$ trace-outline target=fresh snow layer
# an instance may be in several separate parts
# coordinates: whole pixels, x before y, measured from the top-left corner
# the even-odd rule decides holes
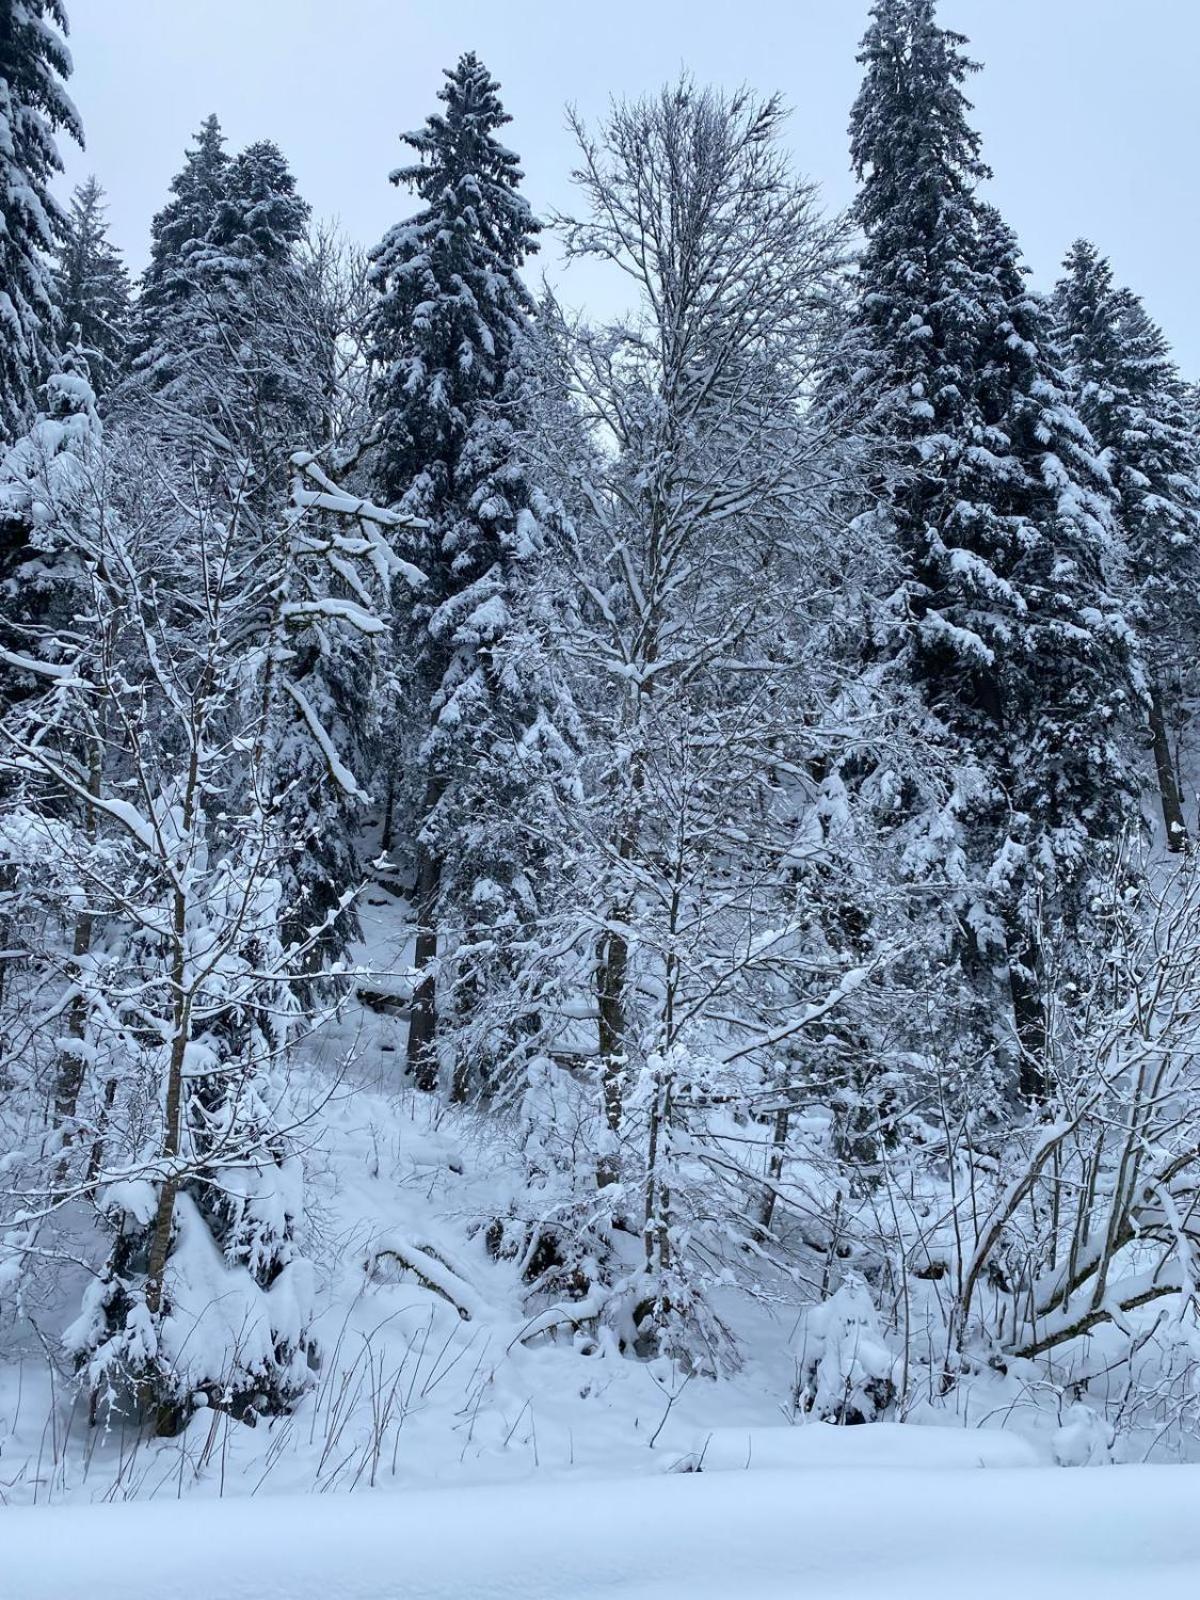
[[[676,1474],[631,1481],[530,1482],[515,1486],[301,1498],[295,1497],[15,1509],[0,1512],[0,1591],[6,1600],[590,1600],[925,1600],[936,1594],[961,1594],[980,1600],[1110,1600],[1200,1593],[1200,1467],[1133,1467],[1091,1471],[863,1468],[851,1473],[806,1469]]]
[[[662,1434],[678,1471],[698,1468],[706,1473],[725,1470],[816,1468],[820,1470],[878,1468],[1010,1468],[1038,1465],[1041,1459],[1031,1443],[1019,1435],[997,1429],[908,1426],[896,1423],[878,1423],[863,1427],[842,1427],[820,1424],[752,1428],[720,1427],[696,1438],[691,1451],[680,1451],[678,1433],[668,1428]]]

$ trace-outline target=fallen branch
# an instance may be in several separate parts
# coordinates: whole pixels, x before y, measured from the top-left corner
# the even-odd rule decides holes
[[[609,1297],[605,1294],[593,1292],[578,1301],[559,1303],[538,1314],[516,1335],[507,1348],[509,1352],[517,1343],[525,1343],[542,1334],[567,1326],[576,1329],[599,1318]]]
[[[1181,1277],[1176,1264],[1175,1270],[1163,1277],[1158,1273],[1144,1274],[1112,1289],[1101,1304],[1073,1317],[1065,1317],[1036,1338],[1012,1352],[1013,1357],[1031,1359],[1086,1333],[1101,1323],[1117,1322],[1123,1314],[1158,1299],[1181,1292]]]
[[[391,1258],[412,1273],[424,1287],[437,1294],[453,1306],[464,1321],[482,1317],[482,1304],[473,1287],[430,1246],[421,1246],[395,1235],[388,1235],[373,1246],[365,1264],[366,1271],[371,1275],[380,1259]]]

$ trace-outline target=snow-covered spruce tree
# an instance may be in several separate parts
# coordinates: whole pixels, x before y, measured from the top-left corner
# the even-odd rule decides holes
[[[209,118],[174,185],[174,197],[155,220],[153,253],[140,304],[140,356],[122,399],[122,414],[154,433],[201,485],[205,499],[222,498],[252,548],[282,511],[287,489],[284,467],[291,444],[300,439],[315,449],[330,439],[337,332],[323,305],[318,267],[303,248],[309,210],[279,149],[265,140],[228,159],[216,119]],[[360,879],[355,839],[360,825],[361,796],[312,782],[310,746],[292,743],[285,754],[297,764],[287,787],[294,886],[286,895],[289,940],[304,944],[314,971],[342,953],[358,930],[354,913],[329,921],[327,914]],[[331,645],[319,617],[295,644],[310,698],[363,755],[374,719],[365,700],[374,669],[359,644],[349,639],[344,656]],[[317,946],[306,940],[311,926],[324,929]]]
[[[222,429],[252,464],[253,481],[246,484],[250,504],[264,517],[277,516],[284,483],[279,468],[288,440],[302,440],[315,449],[330,439],[336,333],[326,316],[315,266],[304,250],[309,207],[296,193],[293,175],[276,144],[263,140],[242,150],[230,164],[225,192],[206,240],[192,258],[205,316],[224,348],[215,370],[230,364]],[[353,906],[343,910],[344,897],[361,882],[357,845],[365,793],[322,782],[312,763],[321,757],[310,740],[290,741],[278,756],[291,846],[286,874],[286,941],[310,947],[308,966],[315,972],[340,956],[359,930]],[[294,675],[356,770],[365,771],[377,716],[373,709],[374,651],[318,614],[294,640]],[[313,927],[323,930],[314,944],[308,934]],[[348,580],[345,598],[356,598]]]
[[[903,656],[931,711],[961,748],[964,771],[953,839],[934,846],[937,875],[961,879],[954,898],[955,936],[947,957],[961,963],[978,998],[980,1031],[998,1052],[1008,1092],[1039,1093],[1045,1042],[1043,948],[1048,932],[1070,944],[1085,921],[1095,879],[1121,830],[1136,823],[1135,786],[1125,743],[1137,709],[1129,630],[1111,593],[1116,554],[1110,485],[1093,441],[1068,400],[1043,305],[1028,291],[1013,235],[975,192],[986,172],[962,87],[971,69],[961,37],[937,26],[934,0],[877,0],[860,57],[866,70],[851,124],[853,159],[862,183],[856,213],[867,239],[859,270],[857,321],[877,428],[895,440],[905,472],[888,494],[888,508],[908,570],[903,592]]]
[[[153,427],[164,441],[177,440],[204,477],[213,477],[211,458],[226,442],[219,426],[207,426],[210,415],[221,411],[230,346],[221,334],[216,317],[207,314],[195,269],[196,257],[203,251],[228,186],[230,160],[217,117],[211,114],[199,128],[194,147],[185,152],[185,164],[170,185],[172,197],[152,219],[150,260],[142,276],[136,303],[130,371],[117,402],[119,412],[136,415],[141,432]],[[236,458],[239,440],[228,441]]]
[[[0,547],[5,555],[0,570],[0,645],[22,657],[36,641],[39,629],[49,621],[60,622],[70,615],[80,577],[77,564],[61,559],[63,553],[52,533],[43,531],[56,521],[58,494],[77,496],[82,492],[78,484],[81,462],[89,474],[94,466],[100,434],[88,364],[80,349],[67,350],[42,390],[44,407],[29,431],[0,456]],[[28,682],[11,663],[0,667],[0,702],[19,697]]]
[[[346,628],[341,606],[367,605],[369,597],[344,551],[346,499],[330,487],[331,503],[314,502],[307,514],[306,535],[312,554],[330,562],[329,606],[312,608],[304,619],[293,621],[289,634],[289,673],[349,773],[362,774],[362,781],[330,783],[327,748],[312,738],[305,716],[293,722],[276,753],[282,826],[289,845],[280,869],[284,895],[283,928],[285,943],[304,952],[303,967],[313,981],[300,986],[301,997],[315,1002],[328,988],[328,980],[318,977],[343,957],[361,930],[355,898],[365,879],[358,841],[369,800],[364,781],[378,764],[382,708],[391,681],[390,654],[377,635]],[[350,557],[364,554],[351,543]],[[314,461],[309,474],[322,472]]]
[[[228,495],[245,499],[269,519],[286,497],[286,476],[279,467],[286,441],[302,438],[315,447],[323,442],[321,390],[330,352],[313,350],[306,342],[304,266],[298,256],[309,213],[279,148],[266,141],[251,146],[229,161],[215,117],[205,122],[185,170],[173,182],[175,197],[154,220],[152,255],[139,305],[141,347],[131,397],[143,396],[165,434],[190,443],[200,470],[226,482]]]
[[[41,687],[3,722],[3,768],[20,787],[20,835],[39,843],[43,867],[104,926],[105,962],[90,948],[61,971],[62,1007],[87,1006],[70,1137],[49,1126],[43,1146],[62,1152],[52,1184],[37,1163],[21,1168],[20,1212],[40,1218],[39,1251],[52,1249],[54,1226],[83,1204],[93,1204],[113,1243],[66,1341],[97,1409],[133,1405],[169,1432],[205,1401],[243,1417],[288,1408],[308,1381],[309,1270],[302,1256],[302,1173],[288,1109],[287,1065],[301,1017],[295,1000],[307,949],[284,943],[290,744],[307,739],[319,753],[310,782],[355,789],[355,782],[294,669],[291,639],[318,618],[349,635],[381,636],[386,626],[371,608],[372,592],[386,594],[400,569],[386,541],[398,519],[338,492],[309,455],[297,456],[290,512],[253,553],[247,531],[168,484],[149,494],[141,477],[125,494],[96,496],[104,516],[54,515],[53,535],[87,576],[87,596],[64,626],[43,628],[38,649],[19,664]],[[103,716],[107,770],[93,783],[77,755],[78,733]],[[33,1242],[10,1229],[5,1244],[18,1260]],[[30,488],[37,505],[52,505],[38,480]],[[353,580],[355,600],[334,593]]]
[[[258,141],[237,154],[230,167],[226,191],[203,251],[198,254],[197,272],[221,314],[249,345],[261,372],[245,402],[253,426],[273,434],[287,428],[315,448],[327,440],[333,353],[330,331],[314,310],[313,265],[305,251],[310,206],[296,193],[295,180],[280,149],[270,141]],[[223,294],[228,309],[218,304]]]
[[[89,581],[75,542],[61,537],[63,526],[93,526],[102,514],[96,488],[101,476],[101,431],[83,359],[71,352],[45,386],[46,409],[30,431],[0,456],[0,525],[21,555],[5,576],[0,634],[0,698],[7,707],[17,706],[36,694],[41,670],[53,671],[61,653],[58,639],[85,604]],[[0,981],[6,1040],[22,1040],[1,1072],[8,1082],[17,1074],[54,1109],[47,1126],[51,1139],[66,1145],[73,1140],[85,1059],[99,1046],[90,1036],[88,974],[96,959],[97,918],[86,902],[57,891],[46,877],[45,841],[15,825],[6,834],[0,938],[19,977],[14,989]],[[82,707],[81,714],[57,735],[90,793],[99,791],[105,767],[103,718]],[[38,987],[64,987],[62,1008],[52,1007],[55,1023],[46,1033],[18,1021]],[[10,773],[0,779],[6,810],[17,817],[21,788]],[[51,1160],[51,1152],[39,1147],[38,1160]],[[41,915],[30,914],[41,893]]]
[[[78,343],[88,362],[93,387],[100,396],[120,377],[129,349],[131,306],[129,277],[118,250],[109,241],[106,230],[104,192],[94,175],[74,190],[57,254],[56,291],[66,338]]]
[[[150,261],[143,275],[139,300],[139,340],[142,347],[153,337],[170,307],[189,292],[190,284],[186,274],[186,259],[206,238],[226,189],[229,158],[224,149],[225,140],[216,115],[209,115],[199,129],[194,147],[186,152],[184,167],[170,183],[172,198],[155,216],[151,225]]]
[[[1118,516],[1132,589],[1130,615],[1139,636],[1149,681],[1148,706],[1150,736],[1168,848],[1180,851],[1188,838],[1179,769],[1171,734],[1178,735],[1192,681],[1192,661],[1200,631],[1200,462],[1186,392],[1162,334],[1132,291],[1115,285],[1110,264],[1088,241],[1080,240],[1070,250],[1054,299],[1055,324],[1074,404],[1101,448],[1119,498]]]
[[[0,10],[0,443],[14,440],[34,417],[38,387],[50,371],[59,335],[50,257],[64,232],[64,217],[48,186],[52,175],[63,168],[54,137],[62,129],[82,144],[81,123],[63,85],[71,70],[71,59],[63,37],[69,28],[63,0],[7,0]]]
[[[578,725],[570,689],[556,659],[556,633],[561,621],[554,580],[546,572],[561,559],[562,519],[555,505],[532,485],[521,463],[509,418],[495,418],[490,427],[476,423],[460,462],[459,481],[473,477],[476,485],[463,520],[448,530],[442,545],[464,583],[429,617],[429,634],[446,655],[446,667],[434,706],[436,721],[422,748],[441,789],[435,807],[422,821],[421,841],[438,855],[439,936],[445,977],[440,987],[433,1054],[448,1072],[454,1099],[520,1082],[525,1061],[546,1044],[540,991],[549,978],[539,949],[569,861],[571,818],[580,793],[576,771]]]
[[[521,455],[522,397],[521,347],[533,307],[518,272],[539,229],[521,195],[519,161],[495,136],[507,122],[495,81],[471,53],[446,74],[442,110],[404,139],[420,159],[391,176],[421,197],[424,209],[392,229],[372,253],[371,280],[380,295],[369,320],[373,383],[372,480],[376,496],[427,521],[420,559],[430,580],[399,632],[407,684],[393,715],[398,741],[413,762],[407,810],[415,852],[418,983],[412,1006],[407,1068],[427,1090],[448,1073],[459,1096],[475,1081],[496,1081],[537,1028],[536,1004],[521,997],[521,953],[539,924],[539,885],[556,831],[555,808],[571,796],[570,710],[547,653],[541,569],[553,556],[558,524],[552,507],[530,479]],[[505,992],[504,1004],[480,1011],[488,988]]]
[[[16,704],[26,697],[33,681],[19,664],[36,644],[42,627],[69,619],[78,596],[80,573],[46,529],[54,520],[57,495],[76,496],[81,463],[91,467],[100,430],[85,362],[78,351],[70,351],[43,388],[44,410],[29,433],[0,455],[0,707]],[[5,948],[24,948],[25,936],[18,937],[21,868],[15,864],[11,871],[0,868],[0,899],[11,900],[17,919],[12,923],[0,908],[0,944]],[[76,938],[85,946],[90,936],[85,915],[76,928]],[[5,989],[6,967],[0,963],[0,996]],[[7,798],[5,784],[0,779],[0,797]]]
[[[63,85],[72,67],[63,37],[68,27],[62,0],[11,0],[0,9],[0,446],[17,439],[35,418],[41,386],[54,365],[60,332],[52,269],[52,253],[63,234],[65,219],[49,188],[50,178],[62,165],[54,138],[63,129],[82,144],[81,124]],[[17,569],[26,562],[26,524],[20,517],[0,518],[0,584],[11,591]]]

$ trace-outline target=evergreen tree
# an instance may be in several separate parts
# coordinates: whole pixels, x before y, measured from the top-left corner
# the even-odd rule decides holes
[[[151,394],[175,398],[183,388],[182,410],[200,413],[205,410],[197,396],[185,393],[190,362],[204,355],[205,341],[199,338],[195,257],[205,244],[226,191],[230,159],[224,149],[225,141],[216,115],[210,115],[200,127],[194,147],[185,153],[185,165],[170,184],[172,197],[152,220],[150,260],[142,276],[135,325],[135,357],[128,398],[133,401]]]
[[[243,149],[232,162],[208,241],[237,260],[277,266],[291,262],[296,243],[301,238],[311,209],[296,193],[295,180],[282,153],[274,142],[263,139]]]
[[[299,447],[317,447],[327,438],[335,356],[328,320],[322,314],[316,270],[301,251],[310,211],[278,146],[260,140],[229,160],[215,118],[209,118],[174,185],[174,198],[155,220],[153,257],[145,279],[143,342],[129,398],[141,401],[176,451],[180,449],[243,526],[251,545],[280,513],[286,492],[289,456]],[[360,878],[355,841],[361,797],[319,782],[320,757],[302,736],[286,742],[281,759],[288,772],[281,799],[291,846],[285,890],[284,942],[305,946],[312,971],[342,952],[358,928],[353,914],[330,917]],[[376,719],[365,702],[373,674],[369,651],[359,640],[331,649],[327,625],[318,616],[296,639],[297,664],[308,696],[355,756],[362,759]],[[314,946],[306,937],[313,926],[327,929]]]
[[[360,936],[361,924],[351,897],[361,885],[364,873],[358,846],[368,795],[359,787],[328,783],[328,755],[309,737],[304,715],[293,715],[277,752],[281,833],[288,844],[280,868],[283,908],[280,927],[285,947],[303,949],[303,971],[314,976],[345,955],[348,945]],[[290,639],[291,672],[309,707],[330,736],[351,771],[366,775],[377,759],[384,660],[372,643],[339,626],[338,619],[314,612]],[[318,999],[318,991],[309,983],[299,986],[305,1002]],[[337,550],[339,538],[332,529],[317,534]],[[355,602],[355,590],[347,587],[338,597]]]
[[[302,312],[307,278],[297,252],[310,212],[278,147],[266,141],[250,146],[230,162],[215,117],[209,117],[172,188],[175,197],[154,220],[152,255],[144,280],[138,386],[155,397],[161,417],[175,419],[177,436],[193,442],[209,460],[209,471],[250,470],[255,479],[253,497],[261,516],[271,511],[263,499],[273,490],[276,510],[286,492],[286,455],[296,445],[320,442],[322,385],[332,364],[329,352],[314,350]]]
[[[464,1023],[478,1010],[480,961],[515,978],[514,951],[538,920],[536,860],[544,854],[551,794],[571,787],[569,749],[562,731],[564,691],[554,681],[537,615],[539,578],[557,519],[521,463],[522,347],[533,309],[518,270],[535,245],[538,226],[518,189],[522,176],[517,158],[495,136],[507,122],[496,84],[475,56],[467,53],[449,73],[439,96],[446,108],[404,139],[421,160],[392,174],[392,181],[415,189],[425,208],[390,231],[372,254],[371,278],[380,295],[370,319],[374,382],[373,473],[378,496],[427,522],[420,559],[428,577],[404,642],[409,688],[399,714],[420,771],[412,808],[416,848],[417,966],[424,971],[439,955],[447,959],[437,995],[432,973],[421,978],[413,1003],[408,1066],[425,1088],[436,1085],[438,1003]],[[526,1008],[510,1008],[508,1045],[492,1035],[486,1048],[448,1046],[459,1093],[465,1092],[472,1060],[490,1059],[535,1025]]]
[[[494,135],[511,120],[499,101],[498,86],[473,54],[465,54],[438,93],[446,109],[402,139],[421,159],[391,173],[391,183],[411,188],[426,205],[417,215],[393,227],[371,254],[371,280],[381,295],[370,317],[372,356],[379,368],[373,395],[376,441],[374,474],[388,499],[411,501],[411,509],[436,519],[456,499],[456,469],[482,402],[499,399],[533,306],[518,269],[535,249],[539,226],[518,188],[523,177],[517,158]],[[427,539],[432,548],[438,539],[435,526]]]
[[[226,190],[229,158],[224,149],[225,140],[215,113],[206,118],[197,135],[195,148],[186,152],[185,165],[170,185],[173,198],[156,214],[151,225],[152,240],[150,261],[144,275],[140,308],[144,314],[160,311],[180,291],[186,292],[188,284],[184,268],[188,255],[206,239]]]
[[[312,267],[299,253],[310,214],[281,150],[271,141],[259,141],[239,153],[229,166],[224,194],[205,241],[191,258],[205,318],[219,326],[222,349],[237,356],[231,374],[217,378],[226,397],[224,427],[255,467],[250,505],[274,516],[289,455],[296,446],[315,447],[324,442],[335,352],[316,303]],[[342,903],[362,878],[357,849],[363,795],[322,781],[320,752],[303,736],[286,740],[279,756],[285,832],[290,844],[284,876],[284,938],[288,944],[308,944],[311,928],[325,929],[310,948],[305,965],[314,972],[341,955],[359,930],[357,916]],[[358,770],[364,770],[378,718],[369,704],[374,682],[374,653],[361,639],[343,637],[318,617],[294,641],[296,675],[310,701]]]
[[[50,371],[57,339],[57,317],[49,258],[65,231],[64,217],[48,188],[50,177],[63,168],[55,141],[55,130],[64,130],[82,144],[82,125],[62,83],[71,73],[71,59],[63,38],[69,27],[63,0],[7,0],[0,8],[0,442],[16,438],[33,416],[38,386]]]
[[[44,407],[29,430],[0,456],[0,711],[17,709],[37,689],[37,662],[60,654],[54,642],[47,649],[46,632],[71,623],[87,590],[86,570],[58,532],[63,521],[97,517],[100,513],[92,488],[100,450],[101,431],[85,362],[78,351],[69,351],[44,386]],[[55,1072],[54,1103],[61,1123],[70,1125],[78,1098],[81,1064],[74,1042],[83,1040],[87,1029],[81,998],[70,1004],[62,1051]],[[20,884],[8,866],[0,866],[0,944],[27,949],[32,940],[27,918],[10,918],[5,902]],[[95,778],[97,745],[72,728],[67,738],[82,770]],[[91,943],[95,918],[86,910],[75,919],[72,958],[84,957]],[[14,805],[14,784],[7,778],[0,780],[0,797],[6,809]],[[0,963],[0,996],[3,991],[4,968]]]
[[[109,241],[106,233],[104,192],[94,175],[74,190],[57,261],[56,287],[64,328],[87,358],[93,388],[99,396],[113,384],[126,360],[131,310],[129,277],[118,250]]]
[[[853,157],[862,184],[857,216],[868,238],[860,269],[858,326],[879,429],[896,436],[901,472],[887,499],[908,573],[902,593],[904,657],[932,712],[958,741],[970,770],[957,811],[962,868],[954,954],[970,972],[986,1020],[1002,984],[1009,994],[1025,1092],[1039,1088],[1045,1040],[1042,963],[1046,928],[1073,938],[1086,920],[1092,882],[1104,850],[1132,815],[1132,781],[1119,739],[1133,701],[1125,627],[1108,589],[1114,555],[1110,487],[1093,441],[1067,400],[1043,306],[1029,293],[1014,237],[975,189],[987,174],[962,88],[973,67],[961,51],[966,41],[936,24],[934,0],[877,0],[861,58],[867,70],[851,123]]]
[[[1119,518],[1133,592],[1131,611],[1147,670],[1150,737],[1169,849],[1182,849],[1187,837],[1180,780],[1171,734],[1181,723],[1200,623],[1200,467],[1187,396],[1163,335],[1132,291],[1115,285],[1110,264],[1087,240],[1080,240],[1070,250],[1054,301],[1057,334],[1062,346],[1074,403],[1101,447],[1119,497]]]
[[[0,456],[0,647],[17,656],[25,655],[38,631],[54,620],[64,624],[78,599],[79,564],[65,559],[59,543],[48,530],[62,514],[61,500],[76,502],[85,495],[87,475],[80,464],[94,465],[100,431],[87,363],[79,349],[68,350],[43,387],[44,405],[29,431]],[[10,663],[0,669],[0,703],[8,704],[21,696],[25,676]]]

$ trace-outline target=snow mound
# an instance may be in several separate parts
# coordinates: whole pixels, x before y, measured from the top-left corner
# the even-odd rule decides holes
[[[1013,1433],[997,1430],[925,1427],[883,1422],[861,1427],[842,1427],[821,1423],[792,1427],[741,1429],[726,1426],[698,1439],[672,1463],[675,1471],[721,1472],[760,1469],[863,1469],[918,1470],[1034,1467],[1040,1464],[1039,1454],[1029,1441]]]

